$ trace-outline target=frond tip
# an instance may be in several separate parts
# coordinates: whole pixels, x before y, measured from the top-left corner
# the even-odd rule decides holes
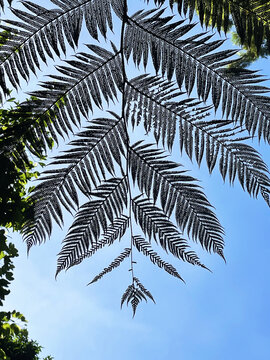
[[[127,306],[130,302],[131,303],[133,311],[133,317],[134,317],[138,306],[141,301],[144,300],[147,302],[147,297],[153,301],[155,304],[155,301],[152,295],[141,283],[138,278],[134,277],[133,279],[133,283],[127,288],[122,296],[121,301],[121,309],[123,305],[126,301]]]
[[[183,281],[184,283],[184,281],[175,268],[170,264],[161,259],[159,255],[152,249],[150,243],[146,241],[140,236],[133,236],[133,243],[136,247],[138,251],[143,253],[144,255],[149,257],[152,263],[163,269],[168,273],[173,276]]]
[[[121,265],[121,264],[126,258],[130,256],[131,250],[130,248],[126,248],[116,259],[114,259],[112,263],[107,267],[91,281],[88,285],[92,284],[100,279],[106,274],[110,272],[116,268]]]
[[[122,214],[123,209],[127,204],[127,181],[126,176],[122,178],[113,178],[103,182],[96,190],[91,192],[91,196],[96,197],[96,198],[82,205],[76,215],[73,223],[70,227],[68,232],[63,242],[63,246],[59,255],[57,269],[57,275],[61,270],[69,268],[76,264],[89,255],[98,242],[102,232],[106,233],[115,220]]]

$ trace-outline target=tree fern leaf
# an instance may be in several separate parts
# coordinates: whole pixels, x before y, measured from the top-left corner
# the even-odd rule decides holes
[[[116,134],[123,125],[120,118],[117,119],[99,119],[93,120],[92,125],[84,132],[78,134],[80,139],[71,141],[71,145],[75,146],[70,152],[69,150],[63,155],[59,155],[52,164],[57,166],[65,164],[69,165],[68,167],[52,170],[45,172],[44,182],[37,186],[33,197],[39,199],[39,214],[37,214],[37,227],[41,226],[43,222],[50,218],[48,212],[48,203],[54,204],[56,198],[65,192],[68,191],[73,203],[78,204],[76,187],[79,187],[86,195],[90,193],[91,189],[91,185],[87,180],[81,181],[80,171],[87,169],[88,174],[95,185],[97,183],[96,176],[99,172],[96,166],[95,160],[98,153],[97,151],[92,154],[96,147],[104,143],[104,147],[108,145],[105,140],[108,133]],[[32,234],[32,230],[26,227],[24,231],[27,241],[33,238],[34,243],[43,241],[45,238],[35,238],[35,234]],[[121,146],[116,136],[111,137],[112,142],[110,145],[115,147],[114,155],[118,151],[124,152],[124,145]],[[65,202],[63,194],[60,198],[65,207],[68,209],[70,204]],[[74,171],[79,176],[73,176]],[[116,159],[121,157],[119,152]],[[123,130],[119,133],[123,134]]]
[[[79,61],[68,61],[69,67],[61,66],[58,67],[59,72],[63,73],[67,76],[51,76],[54,81],[50,81],[42,84],[43,89],[31,93],[32,96],[40,98],[38,101],[34,100],[25,102],[21,106],[22,115],[26,119],[20,126],[27,128],[31,125],[38,126],[40,120],[44,121],[48,124],[51,122],[57,133],[63,136],[63,130],[67,135],[72,129],[69,119],[76,125],[79,124],[81,115],[87,117],[92,108],[93,102],[102,107],[102,98],[98,89],[100,85],[95,75],[101,71],[105,63],[107,67],[107,72],[111,77],[118,60],[119,55],[106,51],[102,51],[102,48],[96,47],[99,53],[104,55],[96,58],[94,62]],[[113,96],[118,93],[112,79],[109,83],[113,88],[102,86],[103,95],[107,93],[107,98],[113,99]],[[119,87],[119,82],[115,85]],[[53,137],[57,142],[57,137]],[[31,107],[31,113],[28,112]],[[117,76],[121,76],[119,72]]]
[[[146,298],[144,294],[141,289],[135,286],[133,282],[131,285],[129,285],[122,296],[121,301],[121,309],[125,301],[128,305],[130,302],[133,310],[133,317],[135,316],[136,310],[139,303],[143,300],[147,301],[146,300]]]
[[[117,258],[113,260],[113,262],[92,280],[88,285],[92,284],[97,281],[101,279],[104,275],[110,272],[116,268],[121,265],[121,264],[126,258],[130,256],[131,250],[130,248],[126,248]]]
[[[99,27],[102,35],[106,37],[107,27],[107,23],[112,30],[111,3],[109,0],[96,0],[85,2],[85,0],[80,0],[75,2],[62,2],[58,1],[54,2],[62,9],[49,10],[39,5],[26,1],[23,3],[28,12],[16,9],[12,9],[15,16],[22,21],[5,20],[7,25],[2,25],[10,34],[10,39],[7,40],[6,46],[0,48],[0,54],[1,60],[0,65],[6,69],[10,67],[13,72],[13,76],[9,78],[15,88],[20,84],[20,80],[18,72],[27,80],[29,76],[29,71],[35,71],[35,66],[40,67],[39,60],[36,51],[42,60],[46,63],[45,53],[53,59],[53,53],[60,57],[59,45],[63,52],[66,53],[65,38],[72,47],[77,46],[83,18],[85,16],[89,32],[96,37],[91,30],[91,26],[95,28]],[[27,52],[30,62],[23,62],[21,53]],[[36,49],[33,47],[35,43]]]
[[[152,295],[149,291],[149,290],[146,289],[137,277],[134,277],[134,280],[139,289],[141,290],[144,295],[145,295],[155,303],[155,301]],[[145,300],[147,301],[146,298]]]
[[[1,21],[0,49],[0,100],[10,93],[7,86],[19,90],[23,81],[29,81],[33,73],[39,75],[45,62],[57,61],[56,73],[43,82],[30,101],[26,101],[10,116],[11,126],[1,126],[0,137],[4,154],[28,171],[26,162],[28,150],[36,156],[43,154],[43,148],[74,134],[74,127],[80,128],[83,121],[87,121],[87,128],[80,130],[66,151],[58,154],[32,194],[32,200],[35,205],[33,219],[26,222],[22,231],[29,250],[32,245],[43,242],[52,231],[53,222],[62,227],[64,211],[77,212],[65,238],[58,258],[57,273],[80,263],[87,257],[121,239],[129,225],[131,213],[147,239],[132,235],[133,246],[172,276],[182,279],[174,267],[162,259],[150,246],[152,239],[166,251],[187,262],[205,268],[195,252],[189,250],[189,244],[180,230],[192,240],[199,241],[204,249],[223,255],[223,230],[208,200],[193,178],[167,157],[164,150],[156,149],[156,143],[171,152],[177,135],[181,150],[200,165],[204,158],[210,174],[217,165],[223,179],[232,183],[237,180],[245,191],[255,197],[261,195],[270,207],[270,181],[268,168],[257,151],[249,145],[250,138],[257,136],[270,142],[270,118],[268,88],[260,83],[265,80],[254,71],[239,69],[238,63],[232,60],[236,50],[220,50],[224,40],[213,40],[213,34],[197,31],[194,24],[175,19],[163,5],[169,4],[172,11],[174,6],[191,21],[196,10],[202,24],[227,31],[233,21],[244,45],[259,49],[263,41],[270,43],[269,8],[259,0],[246,1],[224,0],[154,0],[155,10],[140,10],[130,17],[126,0],[50,0],[58,9],[49,9],[29,1],[24,1],[21,8],[12,10],[12,20]],[[123,26],[117,28],[121,33],[119,46],[111,45],[112,51],[93,44],[87,45],[84,51],[61,63],[57,58],[67,55],[79,45],[80,35],[84,26],[95,43],[102,37],[106,39],[113,26],[116,14]],[[134,316],[140,301],[154,298],[136,276],[133,267],[130,272],[132,283],[123,294],[121,303],[131,304]],[[121,97],[117,115],[111,112],[111,119],[104,118],[89,120],[89,113],[115,102]],[[132,250],[132,245],[91,281],[97,281],[122,263]],[[155,143],[151,146],[139,140],[132,145],[130,127],[150,135]],[[156,72],[156,76],[142,75],[130,80],[129,61],[140,71],[140,66]],[[227,120],[213,119],[210,112],[221,113]],[[135,185],[134,194],[131,193],[130,175]],[[80,205],[82,197],[87,199],[84,205]],[[0,10],[5,2],[0,0]]]
[[[99,186],[98,186],[96,190],[91,192],[91,196],[95,196],[96,200],[91,200],[80,207],[75,219],[68,232],[63,242],[63,246],[59,255],[57,270],[57,274],[62,270],[70,267],[82,261],[83,259],[92,255],[96,245],[102,232],[106,234],[110,229],[110,220],[112,225],[121,214],[124,208],[127,204],[127,182],[126,177],[122,178],[113,178],[106,181]],[[109,220],[111,212],[113,215],[113,219]],[[109,238],[105,238],[106,244]],[[117,208],[113,205],[117,203]],[[121,192],[120,188],[124,188]],[[123,224],[123,226],[123,232],[125,229]]]
[[[146,241],[140,236],[133,236],[133,243],[136,247],[138,251],[143,253],[144,255],[149,257],[152,263],[163,269],[168,273],[173,276],[180,279],[180,280],[184,281],[178,273],[176,269],[170,264],[161,259],[159,255],[152,249],[150,243]]]
[[[227,61],[235,52],[229,50],[217,52],[212,54],[211,44],[204,40],[204,34],[200,34],[203,38],[199,40],[193,40],[191,45],[186,39],[183,43],[179,38],[182,32],[185,32],[184,26],[180,26],[176,23],[170,24],[170,30],[167,32],[167,24],[170,18],[161,18],[155,14],[150,17],[144,16],[141,14],[139,20],[137,16],[130,17],[126,32],[133,31],[136,35],[131,44],[126,36],[126,46],[129,41],[129,53],[126,53],[127,59],[132,51],[135,58],[135,62],[138,66],[142,55],[137,51],[144,47],[144,44],[139,44],[142,38],[141,34],[146,32],[153,63],[157,73],[162,65],[162,53],[166,47],[167,51],[174,50],[174,55],[171,59],[175,58],[176,78],[180,89],[184,80],[186,90],[189,94],[193,85],[193,72],[198,79],[197,68],[200,75],[203,68],[207,73],[207,80],[204,85],[203,96],[203,101],[207,100],[210,90],[212,90],[212,99],[216,109],[220,106],[222,95],[222,86],[227,82],[227,91],[232,88],[236,96],[241,95],[244,110],[249,103],[251,103],[251,107],[263,115],[263,121],[269,124],[270,118],[270,111],[265,98],[261,95],[266,89],[258,87],[254,88],[251,82],[249,84],[250,76],[253,72],[249,70],[230,69],[223,67]],[[254,131],[258,129],[258,124],[251,120]],[[265,140],[270,142],[270,132],[266,132]],[[241,116],[239,113],[238,117],[234,116],[234,120],[241,123]],[[244,118],[247,117],[247,112],[242,112]],[[198,48],[200,49],[199,56],[197,55]],[[199,87],[201,94],[203,90]],[[172,76],[170,72],[169,79]],[[179,30],[176,33],[175,29]]]
[[[186,240],[182,238],[182,236],[176,228],[170,221],[163,211],[156,206],[148,200],[144,199],[140,199],[140,196],[133,199],[132,202],[133,212],[135,216],[135,220],[139,223],[143,231],[149,238],[149,239],[154,238],[154,240],[160,244],[165,251],[170,251],[174,256],[190,263],[198,266],[205,267],[200,261],[198,257],[195,253],[191,251],[187,251],[188,245]]]
[[[240,1],[230,0],[228,1],[224,0],[217,2],[213,0],[185,0],[184,2],[181,0],[177,0],[170,4],[172,9],[174,3],[178,3],[178,10],[180,14],[184,14],[186,16],[187,9],[189,8],[189,18],[191,19],[195,10],[199,12],[200,21],[202,26],[204,25],[208,28],[211,19],[212,28],[216,27],[219,33],[222,29],[226,33],[229,28],[229,20],[232,19],[242,43],[251,46],[251,39],[253,38],[258,51],[262,44],[262,39],[264,34],[267,34],[270,24],[270,13],[267,0],[263,2],[259,1]]]
[[[176,221],[182,230],[187,229],[194,240],[199,240],[202,246],[209,251],[213,250],[219,253],[223,246],[223,230],[215,215],[210,209],[210,204],[198,185],[194,183],[195,179],[185,175],[185,171],[171,171],[178,167],[178,164],[165,160],[166,156],[159,151],[148,146],[145,150],[141,145],[131,146],[130,165],[133,169],[134,180],[136,179],[141,192],[145,192],[149,198],[152,194],[152,189],[158,186],[161,194],[161,204],[164,211],[170,216],[175,209]],[[185,208],[185,213],[181,210]]]
[[[86,258],[88,258],[92,256],[99,250],[103,248],[108,245],[108,246],[112,245],[117,238],[121,239],[124,235],[128,226],[129,222],[129,218],[123,215],[121,217],[114,219],[113,223],[108,226],[105,232],[98,241],[92,244],[91,248],[82,255],[72,262],[66,269],[67,269],[82,262]],[[59,257],[57,270],[56,277],[60,271],[63,270],[62,259]]]
[[[200,166],[204,154],[210,172],[212,172],[222,152],[223,155],[220,159],[220,171],[225,181],[228,167],[229,165],[229,178],[231,183],[234,182],[237,167],[233,166],[235,162],[243,165],[247,172],[247,183],[254,181],[260,188],[260,184],[269,184],[266,166],[253,148],[248,146],[243,146],[243,153],[238,149],[236,144],[244,141],[246,137],[242,136],[238,138],[236,136],[243,131],[238,127],[234,127],[231,121],[217,120],[209,121],[202,118],[208,114],[209,107],[198,107],[194,108],[194,103],[185,101],[181,106],[179,101],[164,101],[160,95],[163,84],[158,82],[159,78],[153,81],[153,87],[149,86],[148,82],[150,78],[142,76],[129,81],[128,94],[129,107],[135,109],[134,114],[138,116],[135,108],[136,102],[135,92],[139,93],[156,104],[156,112],[161,113],[161,109],[165,109],[175,117],[167,117],[168,121],[159,120],[169,129],[173,129],[175,135],[175,121],[179,123],[179,129],[180,151],[185,150],[192,161],[193,152],[196,160]],[[148,103],[144,102],[146,108],[147,116],[144,121],[146,131],[153,128],[158,130],[157,116],[150,111]],[[250,186],[246,186],[245,181],[240,184],[254,197],[255,193]],[[174,136],[168,136],[169,130],[167,130],[167,147],[171,146]],[[251,166],[248,156],[257,158]],[[154,200],[158,197],[154,189],[152,195]],[[164,137],[165,133],[161,132],[161,136],[164,143]],[[142,121],[140,116],[136,121]],[[156,81],[159,88],[156,90]],[[178,94],[175,92],[175,100]],[[231,156],[228,153],[234,152]],[[170,124],[170,119],[174,124]],[[259,131],[263,132],[262,127]],[[256,112],[256,118],[259,116]],[[247,157],[246,150],[249,154]],[[192,112],[188,109],[192,108]]]

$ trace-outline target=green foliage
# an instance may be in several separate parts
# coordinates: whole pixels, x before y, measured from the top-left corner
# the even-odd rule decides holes
[[[33,216],[33,203],[29,197],[29,193],[33,188],[26,186],[29,181],[38,177],[39,173],[36,169],[37,165],[43,166],[44,164],[46,149],[45,145],[36,139],[29,137],[29,132],[22,130],[26,119],[20,112],[20,104],[16,102],[14,98],[11,98],[7,101],[13,106],[6,109],[0,109],[0,160],[1,164],[0,173],[0,226],[7,228],[11,228],[15,231],[21,230],[23,224]],[[29,159],[29,151],[36,156],[37,163]],[[53,143],[51,139],[48,146],[52,147]]]
[[[265,39],[269,50],[270,40],[270,9],[268,0],[222,0],[218,1],[212,0],[170,0],[170,4],[177,3],[179,13],[189,17],[191,21],[195,11],[197,11],[200,19],[201,25],[216,27],[219,33],[222,29],[226,33],[231,28],[232,24],[235,28],[241,44],[250,48],[252,44],[255,45],[258,53]],[[161,4],[165,3],[165,0],[157,0],[154,2]]]
[[[33,341],[28,339],[28,333],[26,329],[16,331],[16,335],[12,336],[11,335],[0,338],[0,348],[5,359],[20,360],[39,360],[37,355],[41,352],[41,347],[37,343]]]
[[[40,359],[39,355],[42,349],[42,348],[36,341],[30,340],[27,329],[17,329],[17,331],[12,334],[8,335],[0,336],[0,351],[1,359],[6,360],[38,360]],[[43,359],[45,360],[52,360],[53,358],[49,356]]]
[[[202,26],[216,28],[219,32],[223,31],[226,33],[231,31],[233,43],[242,47],[240,54],[241,58],[234,66],[241,68],[248,67],[251,63],[255,61],[260,57],[267,57],[270,53],[270,2],[267,0],[222,0],[218,1],[212,0],[174,0],[178,5],[178,9],[180,14],[187,16],[192,20],[195,10],[198,15]],[[161,3],[165,1],[157,1]]]
[[[7,239],[4,233],[5,232],[4,230],[0,230],[0,259],[1,263],[0,274],[0,305],[2,306],[5,298],[9,293],[8,286],[9,288],[10,282],[14,280],[13,275],[13,271],[14,267],[12,259],[18,256],[18,252],[14,245],[11,243],[7,244]]]
[[[246,43],[242,46],[242,50],[239,52],[240,58],[236,61],[233,66],[235,67],[242,68],[246,68],[252,64],[254,62],[260,58],[267,58],[270,54],[270,50],[266,39],[263,39],[263,41],[261,46],[258,50],[253,40],[252,38],[251,43],[249,47]],[[238,34],[234,32],[232,32],[232,42],[237,45],[241,45],[241,41]]]
[[[4,230],[0,230],[0,259],[1,263],[0,272],[0,305],[2,306],[6,296],[10,293],[9,287],[10,283],[14,280],[13,273],[14,268],[13,259],[18,256],[18,251],[12,243],[8,243],[7,238]],[[18,320],[23,323],[27,322],[26,321],[25,317],[20,313],[16,311],[8,312],[0,312],[0,338],[3,343],[3,339],[10,338],[18,335],[21,330],[17,323]]]
[[[26,171],[21,171],[9,158],[2,154],[0,156],[1,167],[0,172],[0,218],[1,220],[0,225],[7,228],[12,228],[16,231],[20,230],[26,220],[32,218],[32,202],[28,199],[27,194],[26,185],[28,181],[39,176],[37,171],[32,172],[34,165],[27,166]]]

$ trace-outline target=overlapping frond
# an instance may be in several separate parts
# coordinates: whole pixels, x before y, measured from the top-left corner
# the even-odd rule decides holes
[[[164,250],[170,252],[178,258],[197,266],[205,267],[200,261],[197,255],[192,251],[188,251],[188,245],[186,241],[173,223],[169,220],[164,211],[160,209],[148,199],[142,198],[139,196],[132,199],[132,207],[136,222],[140,225],[144,233],[148,236],[151,241],[152,237],[157,243],[161,245]],[[220,254],[222,254],[222,247],[220,250]]]
[[[117,90],[121,87],[122,81],[119,53],[113,53],[98,46],[90,45],[87,47],[95,54],[80,53],[76,55],[74,60],[65,61],[69,66],[58,66],[59,75],[50,76],[54,80],[42,83],[42,89],[31,93],[34,99],[26,102],[21,105],[21,117],[26,117],[20,126],[20,129],[38,135],[40,139],[45,138],[48,131],[57,143],[59,133],[63,138],[64,135],[73,132],[73,125],[79,126],[82,115],[85,119],[93,109],[93,103],[101,108],[105,99],[108,102],[117,98]],[[12,131],[17,131],[16,126]]]
[[[13,161],[16,166],[26,172],[25,166],[29,165],[29,151],[40,159],[42,159],[46,151],[45,145],[36,137],[33,137],[26,133],[22,131],[15,134],[8,131],[14,126],[23,122],[24,120],[20,113],[20,106],[16,105],[15,109],[6,110],[8,109],[1,109],[0,141],[1,146],[0,153],[5,153],[8,158]],[[48,142],[47,143],[51,149],[52,143],[52,139],[47,138]]]
[[[196,179],[185,174],[187,170],[175,170],[180,165],[166,159],[163,151],[154,148],[140,141],[133,145],[130,149],[130,164],[133,180],[136,181],[141,191],[146,193],[147,197],[152,197],[155,203],[159,195],[161,206],[165,213],[169,216],[174,212],[177,223],[182,231],[187,230],[189,236],[191,236],[195,241],[199,240],[203,248],[209,251],[213,250],[222,256],[223,240],[223,230],[217,218],[210,208],[210,204],[199,186],[195,183]]]
[[[133,127],[138,125],[142,122],[147,133],[151,131],[155,138],[156,142],[162,141],[163,146],[166,145],[171,151],[175,139],[178,117],[182,118],[189,122],[193,119],[200,120],[208,115],[208,111],[212,107],[202,106],[200,101],[189,98],[183,98],[179,99],[179,95],[185,94],[176,90],[172,83],[163,80],[159,77],[145,75],[141,75],[127,82],[126,91],[127,104],[126,109],[126,117],[130,119]]]
[[[89,285],[99,280],[105,275],[121,265],[121,264],[126,258],[130,256],[131,250],[130,248],[126,248],[118,257],[113,260],[111,264],[107,267],[91,281],[88,285]]]
[[[226,33],[230,26],[231,21],[232,19],[242,43],[251,46],[252,37],[259,52],[263,40],[266,36],[268,43],[270,43],[270,9],[268,0],[222,0],[218,1],[212,0],[168,0],[171,8],[176,4],[180,14],[189,17],[190,21],[193,19],[194,13],[198,13],[200,20],[202,26],[212,26],[213,29],[215,26],[220,33],[222,29]],[[166,0],[153,0],[156,4],[161,5],[166,3]]]
[[[127,206],[127,180],[126,176],[122,178],[112,178],[105,181],[100,185],[95,190],[91,192],[91,196],[96,198],[82,205],[76,215],[73,223],[70,227],[68,232],[63,242],[63,246],[59,254],[56,276],[61,270],[71,267],[79,261],[90,251],[92,246],[96,244],[102,232],[106,232],[110,224],[112,224],[122,213],[124,207]]]
[[[51,235],[51,221],[53,217],[60,226],[63,217],[62,212],[62,207],[70,211],[78,206],[78,189],[87,196],[91,194],[92,186],[96,187],[101,180],[101,177],[105,178],[106,170],[114,175],[114,160],[121,164],[121,155],[125,155],[124,143],[125,135],[123,128],[123,124],[120,118],[116,117],[115,119],[98,119],[92,120],[91,125],[84,131],[78,134],[78,139],[72,141],[70,144],[73,148],[56,157],[54,161],[50,164],[56,168],[44,172],[43,180],[35,189],[32,198],[37,201],[35,207],[35,217],[32,223],[27,223],[23,231],[24,237],[29,247],[36,243],[44,241],[47,235]],[[65,167],[59,168],[60,165]]]
[[[218,162],[220,172],[224,180],[228,178],[231,184],[234,182],[237,175],[239,181],[244,190],[247,190],[249,194],[257,197],[259,191],[262,195],[264,191],[269,197],[270,187],[270,183],[268,167],[262,159],[258,152],[251,146],[242,142],[247,138],[242,135],[242,129],[239,127],[232,127],[231,121],[215,120],[211,121],[192,121],[190,126],[186,126],[180,120],[180,137],[181,148],[189,149],[188,154],[191,158],[193,150],[196,159],[199,165],[204,154],[210,173]],[[189,139],[195,139],[192,146]],[[265,199],[269,206],[269,200]]]
[[[99,240],[92,244],[90,250],[86,251],[86,252],[68,265],[67,269],[82,262],[85,258],[89,258],[93,255],[99,250],[105,247],[105,246],[109,246],[113,244],[115,240],[119,238],[119,241],[123,237],[126,231],[129,224],[129,219],[126,215],[121,215],[121,217],[114,219],[113,223],[108,226],[106,231],[102,235]],[[59,266],[57,269],[57,274],[63,269],[63,265],[59,257]]]
[[[230,115],[233,120],[244,125],[251,134],[257,133],[270,143],[270,115],[269,98],[262,95],[270,89],[257,84],[264,79],[252,70],[230,69],[224,66],[232,62],[231,57],[236,51],[230,50],[214,51],[224,42],[220,40],[210,42],[211,34],[199,33],[188,38],[184,37],[194,26],[194,24],[182,24],[184,21],[170,22],[172,17],[161,17],[163,10],[147,12],[140,11],[129,18],[125,36],[125,53],[127,60],[133,54],[134,63],[139,66],[142,61],[146,67],[150,53],[156,71],[167,75],[168,81],[175,74],[176,80],[180,88],[184,85],[188,95],[193,90],[195,83],[198,97],[204,101],[208,99],[210,92],[212,102],[216,110],[220,106],[227,109],[227,117]]]
[[[270,49],[270,4],[268,0],[241,0],[243,1],[230,0],[229,3],[233,21],[242,44],[246,44],[251,47],[253,40],[257,49],[258,53],[265,38],[267,39],[267,45]]]
[[[52,1],[60,8],[50,10],[29,1],[23,1],[26,11],[16,9],[12,9],[13,13],[20,21],[14,20],[6,20],[1,24],[1,28],[12,35],[4,46],[0,47],[0,83],[3,89],[5,89],[5,81],[4,74],[6,74],[12,85],[16,88],[20,85],[21,78],[28,80],[30,72],[35,73],[37,68],[39,69],[41,61],[46,63],[48,57],[60,56],[61,52],[66,53],[66,42],[74,48],[78,46],[78,41],[81,30],[83,19],[85,19],[87,28],[92,37],[98,38],[98,29],[105,38],[108,26],[112,30],[113,26],[112,22],[111,1],[107,0],[95,0],[89,1],[81,0],[57,1],[59,0]]]
[[[147,290],[137,277],[134,277],[134,281],[135,283],[142,292],[145,295],[155,303],[155,301],[152,295],[149,290]],[[147,297],[146,300],[147,302]]]
[[[178,278],[183,281],[183,280],[177,271],[172,265],[165,261],[161,259],[159,255],[152,249],[150,243],[140,236],[133,236],[133,241],[134,247],[135,245],[138,250],[138,251],[142,253],[146,256],[150,258],[151,262],[159,267],[164,269],[166,272],[175,277]]]
[[[258,192],[269,192],[269,180],[267,167],[256,150],[243,142],[250,137],[242,135],[243,129],[234,125],[232,120],[210,120],[206,118],[209,114],[209,107],[201,106],[199,102],[189,98],[179,101],[178,98],[179,92],[175,91],[173,85],[156,77],[142,75],[131,80],[126,87],[127,101],[126,116],[131,120],[133,127],[143,121],[146,132],[152,131],[157,142],[161,139],[164,147],[165,143],[170,150],[175,139],[176,129],[179,128],[180,151],[184,150],[192,161],[193,155],[200,166],[203,156],[211,173],[218,162],[221,175],[224,180],[227,176],[232,184],[237,173],[242,187],[252,195],[257,196]]]

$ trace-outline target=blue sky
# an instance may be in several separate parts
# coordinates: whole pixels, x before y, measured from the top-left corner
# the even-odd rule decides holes
[[[149,359],[162,360],[167,358],[189,360],[265,359],[270,357],[269,341],[270,337],[269,321],[270,317],[268,309],[270,299],[268,262],[270,254],[269,235],[269,209],[262,199],[254,200],[245,193],[237,182],[232,187],[224,183],[216,169],[210,177],[204,162],[200,171],[196,165],[187,165],[194,177],[199,177],[210,201],[216,207],[216,213],[226,231],[225,246],[226,265],[218,256],[205,253],[195,246],[205,264],[211,269],[213,273],[182,263],[171,257],[167,257],[179,271],[187,284],[169,276],[162,270],[153,266],[143,255],[136,255],[136,272],[143,283],[154,295],[157,304],[148,303],[139,305],[136,317],[132,319],[131,309],[125,306],[120,311],[120,298],[130,281],[129,266],[128,261],[94,285],[86,286],[88,282],[117,256],[122,246],[118,244],[60,275],[56,282],[54,278],[57,256],[60,250],[64,233],[56,228],[50,240],[41,246],[34,247],[27,259],[25,245],[18,234],[11,234],[13,240],[20,252],[20,257],[15,262],[15,279],[5,305],[5,309],[15,309],[23,313],[29,321],[28,327],[30,336],[44,346],[44,356],[50,354],[57,360],[90,359],[101,360],[118,359]],[[269,60],[260,60],[254,65],[270,78]],[[260,150],[268,164],[270,164],[269,150],[262,144]],[[180,155],[175,152],[176,161],[181,161]],[[134,10],[138,5],[132,2]]]

